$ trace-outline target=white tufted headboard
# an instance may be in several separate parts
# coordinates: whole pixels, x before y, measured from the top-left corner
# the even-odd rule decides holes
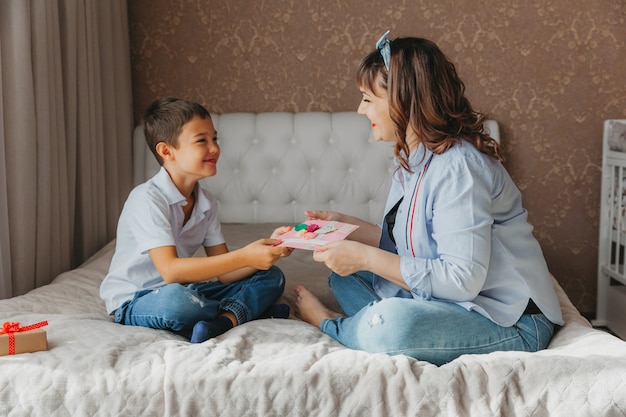
[[[392,144],[373,141],[369,119],[354,112],[328,112],[276,113],[244,113],[212,114],[221,149],[216,176],[204,179],[201,183],[218,200],[220,220],[225,223],[292,223],[304,220],[304,210],[319,209],[344,212],[374,223],[381,221],[394,166]],[[134,162],[135,184],[143,182],[158,170],[158,164],[146,145],[142,129],[138,125],[134,135]],[[485,123],[495,140],[500,140],[497,122],[491,120]]]

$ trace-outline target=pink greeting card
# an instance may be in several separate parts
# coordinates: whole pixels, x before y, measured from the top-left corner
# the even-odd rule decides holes
[[[308,220],[300,224],[295,225],[293,229],[277,238],[283,241],[279,246],[303,249],[312,250],[333,241],[343,240],[359,226],[335,221],[313,220]]]

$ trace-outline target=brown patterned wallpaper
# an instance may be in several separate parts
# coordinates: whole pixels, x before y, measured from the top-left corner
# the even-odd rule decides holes
[[[576,306],[585,314],[593,315],[595,309],[602,124],[606,118],[626,118],[626,0],[530,0],[522,2],[435,0],[340,0],[243,0],[221,1],[199,0],[128,0],[136,120],[153,98],[171,94],[200,102],[216,113],[239,111],[335,111],[356,110],[360,96],[354,84],[354,71],[361,57],[371,50],[384,29],[392,29],[391,36],[418,36],[433,39],[456,64],[474,107],[500,122],[507,167],[523,193],[524,201],[550,268]]]

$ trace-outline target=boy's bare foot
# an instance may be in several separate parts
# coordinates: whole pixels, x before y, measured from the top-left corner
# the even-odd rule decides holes
[[[305,287],[299,285],[294,288],[296,295],[296,315],[306,322],[319,328],[323,319],[332,319],[342,317],[342,315],[329,309],[321,303],[319,299]]]

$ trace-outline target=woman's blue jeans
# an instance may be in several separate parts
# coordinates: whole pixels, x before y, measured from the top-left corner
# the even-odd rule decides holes
[[[537,351],[547,347],[555,331],[554,325],[542,314],[524,314],[513,327],[502,327],[476,312],[470,311],[454,303],[403,298],[379,298],[372,286],[372,273],[360,272],[349,276],[342,276],[332,273],[329,278],[329,284],[347,317],[323,320],[320,327],[322,331],[348,348],[374,353],[401,354],[440,365],[451,361],[464,354],[479,354],[497,351]]]
[[[235,315],[239,325],[257,318],[280,297],[284,290],[285,280],[283,273],[278,267],[272,266],[269,270],[261,271],[246,279],[228,284],[223,284],[218,281],[204,282],[184,285],[180,284],[168,284],[156,289],[137,292],[132,300],[126,303],[114,312],[114,318],[117,323],[169,330],[189,338],[194,325],[199,321],[211,321],[224,312],[230,312]]]

